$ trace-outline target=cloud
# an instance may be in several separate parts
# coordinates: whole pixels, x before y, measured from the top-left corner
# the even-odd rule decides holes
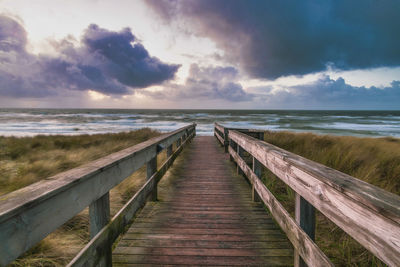
[[[331,0],[321,1],[307,0],[303,1],[293,0],[252,0],[248,1],[238,0],[146,0],[147,4],[155,10],[164,20],[182,25],[195,34],[208,37],[215,41],[217,45],[225,51],[225,58],[228,62],[237,64],[253,77],[273,79],[283,76],[292,75],[300,75],[325,70],[327,64],[343,70],[400,65],[400,37],[398,33],[400,1]]]
[[[245,92],[241,84],[237,82],[238,78],[238,71],[232,67],[217,67],[211,66],[205,67],[201,67],[196,64],[192,64],[190,67],[189,74],[183,85],[174,83],[164,84],[163,90],[155,92],[146,91],[145,94],[154,98],[163,98],[175,100],[186,99],[219,99],[234,102],[248,101],[252,100],[253,95]]]
[[[84,32],[80,42],[67,38],[59,42],[52,42],[58,55],[35,55],[28,52],[26,48],[27,44],[27,33],[20,23],[9,17],[0,14],[0,95],[16,97],[42,97],[58,94],[60,90],[76,90],[80,91],[93,90],[109,95],[119,95],[129,93],[131,88],[142,88],[161,83],[173,78],[180,65],[167,64],[154,57],[150,56],[147,50],[136,39],[128,27],[118,32],[103,29],[93,23]]]
[[[328,75],[324,75],[319,79],[311,83],[289,87],[279,90],[274,90],[273,87],[261,88],[252,88],[258,92],[258,96],[264,103],[264,108],[320,109],[400,109],[400,81],[392,81],[391,85],[383,88],[374,87],[354,86],[347,84],[343,78],[331,79]]]

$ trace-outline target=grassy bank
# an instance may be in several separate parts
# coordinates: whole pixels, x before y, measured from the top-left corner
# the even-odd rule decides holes
[[[388,137],[384,138],[364,138],[341,136],[316,135],[308,133],[274,132],[265,132],[265,141],[302,156],[330,167],[365,181],[400,196],[400,139]],[[319,213],[317,217],[316,242],[334,263],[338,266],[384,266],[381,262],[350,237],[321,214]],[[262,179],[293,216],[294,213],[294,192],[268,171]]]
[[[125,133],[71,136],[42,136],[21,138],[7,137],[0,137],[0,195],[16,190],[63,171],[73,168],[109,154],[139,143],[159,135],[159,132],[149,129],[143,129]],[[13,263],[12,266],[65,266],[78,252],[89,239],[88,228],[88,209],[86,209],[66,223]],[[110,191],[111,207],[111,215],[115,214],[123,205],[140,187],[144,183],[145,171],[143,168]]]

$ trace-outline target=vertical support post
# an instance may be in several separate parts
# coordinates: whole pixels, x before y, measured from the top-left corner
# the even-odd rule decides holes
[[[167,153],[167,157],[170,157],[172,155],[173,151],[173,145],[172,144],[168,146],[166,151]]]
[[[146,174],[147,179],[150,179],[152,176],[157,170],[157,156],[151,159],[151,160],[147,162],[146,166],[146,170],[147,176]],[[156,201],[157,199],[157,184],[155,184],[155,185],[150,196],[150,198],[152,201]]]
[[[244,158],[242,157],[243,155],[243,147],[242,149],[238,143],[237,145],[237,152],[239,156],[239,157]],[[238,164],[237,165],[237,174],[242,175],[243,175],[243,172],[240,168]]]
[[[177,149],[181,144],[181,138],[178,138],[176,142]]]
[[[229,141],[229,133],[228,128],[224,128],[224,143],[225,153],[229,152],[228,151]]]
[[[258,137],[259,140],[264,141],[264,132],[259,132]]]
[[[252,157],[253,161],[253,171],[259,179],[262,175],[262,169],[263,167],[261,163],[254,157]],[[260,202],[260,198],[258,194],[255,189],[254,184],[253,182],[252,185],[252,200],[255,202]]]
[[[234,151],[238,150],[237,149],[237,144],[231,139],[229,139],[229,144]],[[234,160],[232,156],[230,154],[230,161],[234,162]]]
[[[313,240],[315,240],[315,208],[296,192],[296,196],[295,213],[296,221],[300,226],[309,236]],[[297,251],[295,249],[294,260],[294,267],[306,267],[307,265],[303,260]]]
[[[262,175],[263,165],[254,157],[252,157],[253,161],[252,163],[253,168],[253,172],[255,173],[257,177],[261,179]],[[254,187],[254,182],[252,185],[252,200],[255,202],[260,202],[261,200]],[[262,141],[264,140],[264,132],[260,132],[257,134],[257,138]]]
[[[109,192],[108,192],[92,203],[90,204],[89,209],[90,237],[91,239],[105,226],[109,223],[110,219],[110,207]],[[101,249],[103,253],[101,253],[102,257],[99,261],[99,266],[112,266],[112,244],[106,243]]]

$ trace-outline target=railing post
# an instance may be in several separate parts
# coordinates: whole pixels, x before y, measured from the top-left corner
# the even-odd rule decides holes
[[[243,155],[243,150],[244,152],[243,147],[242,149],[238,143],[237,145],[237,155],[238,153],[239,157],[244,158],[242,157]],[[241,170],[239,165],[237,163],[237,174],[242,175],[243,175],[243,171]]]
[[[167,157],[170,157],[172,155],[173,151],[173,145],[172,144],[168,146],[166,152],[167,150]]]
[[[224,143],[225,153],[229,152],[228,151],[229,141],[229,137],[228,132],[229,132],[227,128],[224,128]]]
[[[181,144],[181,138],[178,138],[176,142],[176,145],[178,148]]]
[[[302,197],[297,193],[296,194],[295,213],[296,221],[304,231],[304,232],[308,234],[313,241],[315,240],[315,208]],[[295,249],[294,260],[294,267],[306,267],[307,265],[300,256],[298,252]]]
[[[108,192],[92,203],[90,204],[89,209],[89,223],[90,239],[94,238],[99,231],[110,222],[110,207],[109,192]],[[98,248],[102,250],[102,258],[98,262],[98,266],[112,266],[112,243],[110,244],[106,243],[103,248]]]
[[[150,179],[157,170],[157,156],[153,157],[151,160],[147,162],[146,166],[146,170],[147,176],[146,174],[147,179]],[[155,185],[150,196],[150,198],[152,201],[156,201],[157,199],[157,184],[155,184]]]
[[[257,177],[261,179],[262,174],[262,170],[263,166],[262,165],[255,157],[252,157],[253,161],[252,167],[253,165],[253,171],[256,175]],[[254,181],[252,184],[252,200],[255,202],[260,202],[260,198],[256,191],[254,185]]]
[[[264,132],[259,132],[258,137],[259,140],[264,141]]]
[[[254,156],[252,157],[253,161],[253,165],[252,163],[253,168],[253,172],[255,173],[257,177],[261,179],[262,175],[263,166]],[[252,187],[252,200],[255,202],[260,202],[261,200],[255,189],[254,184],[253,182]],[[264,139],[264,132],[259,132],[257,136],[257,138],[261,140],[262,142]]]

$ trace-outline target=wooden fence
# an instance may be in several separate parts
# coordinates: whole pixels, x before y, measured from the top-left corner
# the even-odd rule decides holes
[[[248,178],[252,185],[254,198],[259,197],[270,211],[295,248],[295,266],[333,266],[330,261],[314,242],[315,228],[315,209],[319,210],[324,215],[384,262],[390,266],[400,266],[400,197],[365,182],[272,145],[263,141],[263,135],[258,134],[258,139],[254,137],[257,130],[227,128],[215,122],[215,136],[230,154],[231,158],[237,163],[238,168]],[[293,219],[260,179],[263,166],[267,168],[296,192],[295,219]],[[251,163],[246,162],[242,155],[246,152],[253,158]]]
[[[113,243],[132,219],[135,214],[145,203],[148,198],[157,199],[157,184],[187,142],[194,137],[196,124],[192,124],[172,132],[164,134],[121,151],[112,154],[82,166],[43,180],[39,182],[0,197],[0,266],[5,266],[32,247],[85,208],[89,206],[90,227],[90,241],[73,260],[68,266],[111,266],[111,249]],[[147,181],[141,188],[110,221],[110,214],[109,191],[145,164],[147,168]],[[161,168],[157,171],[157,154],[167,148],[167,159]],[[173,151],[172,146],[175,142],[177,149]]]

